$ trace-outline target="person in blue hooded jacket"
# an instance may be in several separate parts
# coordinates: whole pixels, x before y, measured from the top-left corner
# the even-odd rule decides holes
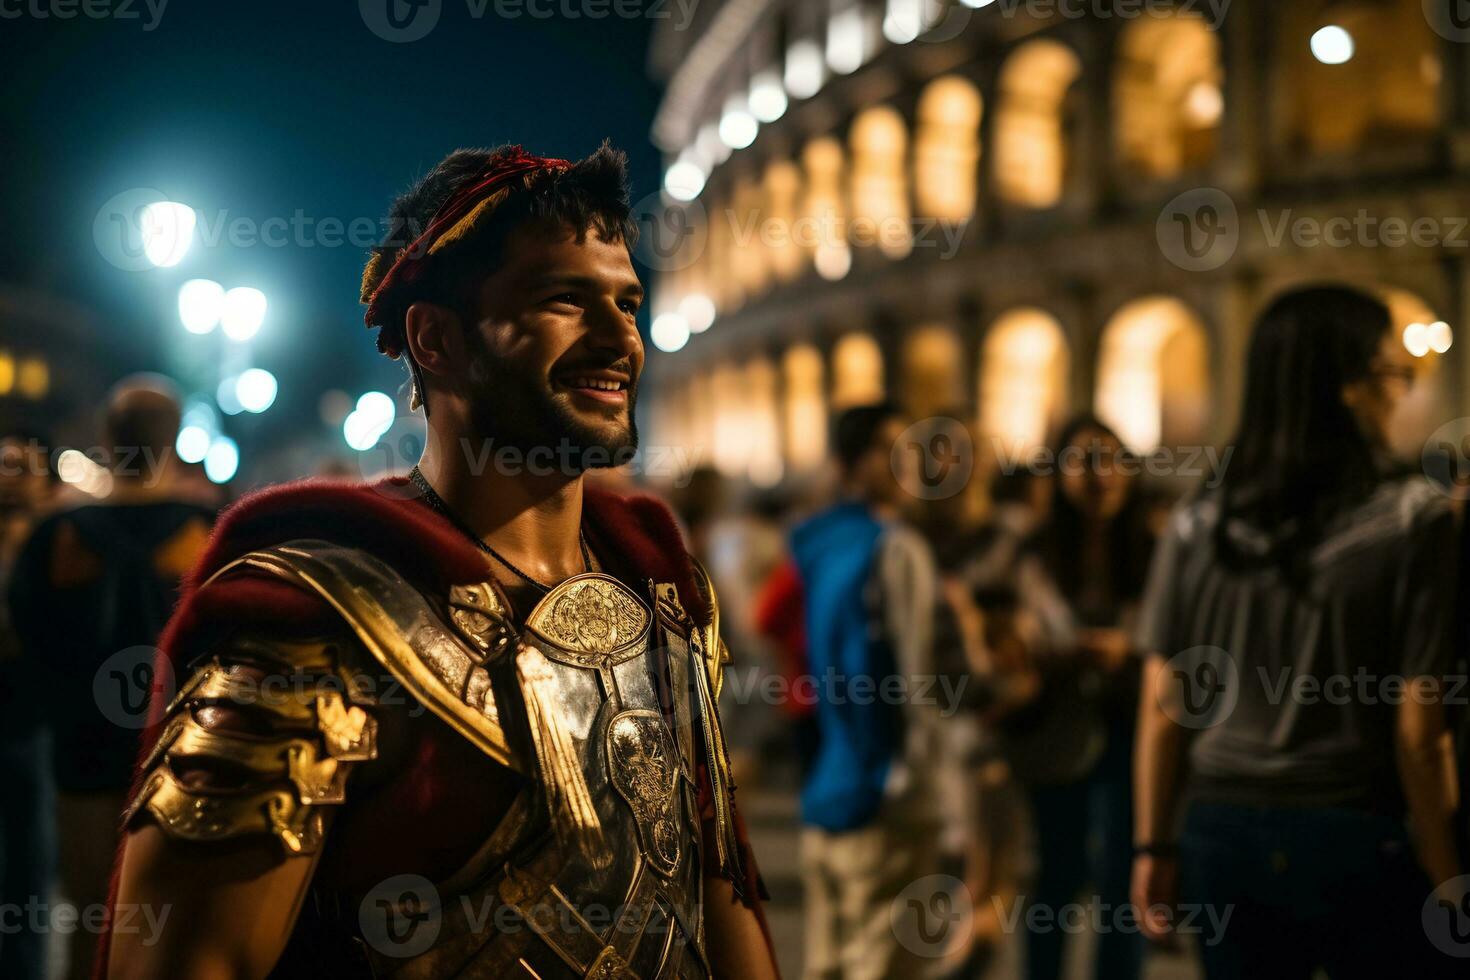
[[[807,979],[916,977],[923,958],[936,955],[932,933],[907,929],[892,914],[909,912],[901,898],[932,874],[940,819],[933,798],[941,710],[931,649],[938,590],[936,569],[927,543],[900,516],[905,499],[901,469],[916,460],[897,443],[907,424],[894,405],[878,404],[851,408],[837,417],[833,447],[841,475],[841,500],[792,529],[790,544],[805,625],[807,672],[801,681],[814,708],[815,736],[801,791],[801,862],[805,895]]]

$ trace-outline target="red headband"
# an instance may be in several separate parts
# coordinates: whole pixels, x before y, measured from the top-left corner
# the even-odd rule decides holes
[[[382,300],[399,284],[413,282],[420,274],[433,244],[445,231],[453,227],[487,198],[517,177],[541,171],[564,171],[572,165],[566,160],[539,157],[526,153],[520,145],[515,145],[494,157],[480,176],[452,195],[437,211],[422,234],[396,255],[391,266],[366,301],[365,323],[370,328],[379,326]]]

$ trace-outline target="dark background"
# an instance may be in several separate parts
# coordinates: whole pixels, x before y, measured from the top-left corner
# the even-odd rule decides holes
[[[321,426],[315,406],[326,389],[398,391],[403,369],[380,356],[362,322],[357,290],[365,255],[355,244],[232,247],[223,231],[229,220],[305,217],[381,220],[393,196],[455,148],[518,141],[537,154],[583,156],[607,137],[630,154],[635,199],[657,188],[659,160],[647,137],[657,93],[645,67],[650,18],[499,18],[492,3],[477,20],[466,0],[444,0],[437,26],[423,40],[393,44],[373,34],[353,0],[169,0],[155,29],[141,0],[128,4],[133,19],[35,16],[37,0],[5,0],[0,5],[0,119],[6,187],[0,198],[0,283],[67,299],[97,315],[97,342],[115,379],[128,370],[176,366],[179,346],[191,342],[177,320],[178,285],[196,276],[264,290],[270,307],[252,358],[280,378],[280,399],[265,416],[231,419],[248,461],[252,441],[283,435],[281,426]],[[201,214],[193,246],[179,266],[126,272],[106,262],[92,239],[97,211],[115,194],[136,187],[155,188]]]

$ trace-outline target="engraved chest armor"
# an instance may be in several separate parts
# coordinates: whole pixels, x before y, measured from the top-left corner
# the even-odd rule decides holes
[[[716,809],[715,849],[722,870],[738,861],[729,805],[728,766],[715,710],[721,655],[717,622],[699,627],[685,614],[673,585],[649,582],[646,596],[610,576],[592,572],[565,581],[540,601],[518,631],[508,620],[503,602],[489,583],[454,588],[446,603],[421,594],[387,565],[363,552],[305,540],[249,555],[237,562],[290,580],[324,598],[346,621],[369,654],[420,702],[487,754],[532,780],[476,855],[448,881],[389,881],[373,894],[340,900],[374,975],[406,978],[706,978],[698,775],[706,766]],[[311,826],[310,813],[292,825]]]

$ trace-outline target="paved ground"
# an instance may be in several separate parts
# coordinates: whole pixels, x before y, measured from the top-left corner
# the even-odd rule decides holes
[[[762,871],[772,895],[767,911],[783,973],[787,980],[799,980],[801,967],[802,924],[801,917],[801,890],[798,872],[796,799],[792,793],[767,792],[741,793],[742,809],[749,826]],[[1192,960],[1184,955],[1155,955],[1148,962],[1145,980],[1196,980],[1201,975]],[[1006,941],[988,970],[973,980],[1019,980],[1021,975],[1017,942]],[[1068,980],[1087,980],[1086,964],[1090,962],[1091,935],[1084,935],[1071,952],[1066,973]]]

